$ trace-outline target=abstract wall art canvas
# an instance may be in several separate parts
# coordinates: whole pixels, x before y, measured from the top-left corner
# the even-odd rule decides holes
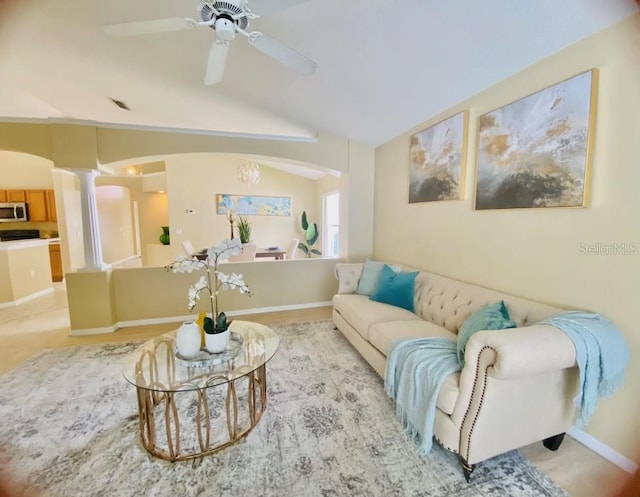
[[[462,198],[464,191],[464,166],[466,158],[467,126],[467,111],[452,116],[413,135],[410,142],[409,186],[409,203],[449,200],[458,200]]]
[[[541,208],[546,207],[583,207],[586,202],[591,154],[590,149],[594,127],[597,86],[597,71],[593,69],[483,115],[479,119],[479,125],[475,209]]]
[[[254,215],[277,216],[291,216],[291,197],[285,197],[266,196],[244,195],[217,194],[217,214],[221,214],[226,215],[229,210],[233,210],[236,215]]]

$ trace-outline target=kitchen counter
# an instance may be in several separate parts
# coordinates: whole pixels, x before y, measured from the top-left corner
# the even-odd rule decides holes
[[[0,242],[0,308],[18,304],[39,296],[45,293],[53,291],[49,249],[52,239],[22,239],[24,240],[6,241]]]
[[[7,241],[0,241],[0,251],[5,250],[13,250],[31,247],[43,246],[47,246],[54,241],[60,242],[59,238],[40,239],[34,238],[32,239],[27,239]]]

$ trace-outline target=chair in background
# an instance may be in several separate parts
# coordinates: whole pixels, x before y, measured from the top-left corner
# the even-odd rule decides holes
[[[196,251],[195,250],[190,240],[184,240],[182,243],[183,250],[185,254],[189,259],[193,258]]]
[[[290,245],[287,251],[286,255],[286,259],[288,260],[292,260],[297,258],[297,251],[299,240],[295,238],[293,238],[290,243]]]
[[[257,248],[256,244],[252,243],[250,244],[245,244],[242,250],[242,254],[229,257],[229,262],[243,262],[254,261],[256,253]]]

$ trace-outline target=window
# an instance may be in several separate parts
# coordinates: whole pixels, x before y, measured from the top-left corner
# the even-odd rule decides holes
[[[324,243],[323,250],[323,256],[328,257],[337,257],[339,254],[339,192],[330,193],[323,196]]]

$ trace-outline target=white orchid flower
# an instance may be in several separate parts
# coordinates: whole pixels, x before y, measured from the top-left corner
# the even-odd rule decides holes
[[[203,263],[200,261],[187,259],[182,256],[168,266],[168,267],[172,272],[177,273],[190,273],[201,268]]]
[[[242,253],[242,245],[239,239],[232,239],[234,240],[224,239],[219,245],[210,247],[207,252],[209,259],[214,261],[214,265],[218,262],[222,262],[228,260],[229,256],[234,255],[238,255]]]
[[[218,290],[237,290],[242,294],[252,294],[243,279],[243,275],[234,273],[227,275],[217,270],[218,263],[227,260],[232,255],[238,255],[242,253],[242,245],[239,239],[225,239],[218,245],[210,247],[207,251],[207,257],[205,261],[194,259],[190,259],[180,256],[166,268],[175,273],[190,273],[204,268],[206,271],[195,284],[189,287],[188,294],[189,311],[195,308],[200,299],[200,291],[207,289],[211,302],[211,314],[213,318],[218,314],[217,299]],[[215,268],[210,271],[209,266]]]

